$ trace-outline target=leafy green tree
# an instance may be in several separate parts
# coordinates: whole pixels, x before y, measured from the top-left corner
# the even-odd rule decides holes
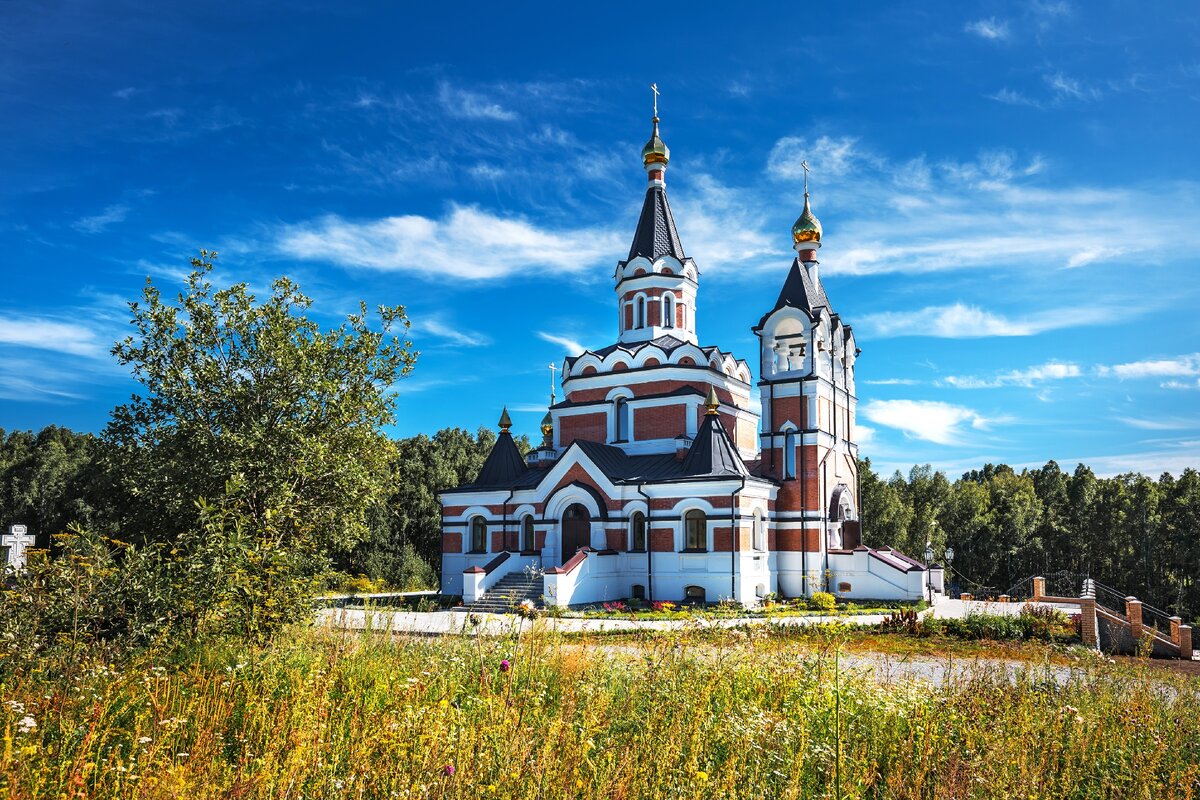
[[[943,509],[939,526],[946,533],[947,545],[955,549],[955,559],[951,567],[960,578],[956,581],[961,591],[984,595],[999,591],[996,586],[997,579],[995,554],[996,546],[990,493],[984,484],[964,477],[953,485],[949,500]]]
[[[370,536],[358,545],[344,564],[347,569],[380,579],[400,588],[420,588],[436,583],[441,561],[441,535],[439,491],[474,481],[496,440],[495,432],[482,427],[473,435],[461,428],[446,428],[431,436],[421,435],[397,441],[390,496],[373,510]],[[529,449],[528,438],[521,435],[514,440],[523,454]]]
[[[46,545],[53,534],[64,532],[71,523],[89,525],[95,516],[98,493],[96,489],[95,444],[92,435],[75,433],[65,428],[50,426],[37,433],[16,432],[6,435],[0,429],[0,528],[17,523],[26,524],[42,545]]]
[[[874,546],[893,546],[900,550],[912,519],[912,509],[905,501],[902,490],[891,482],[882,480],[874,471],[869,458],[859,460],[860,491],[861,496],[864,543]]]
[[[931,465],[913,466],[904,487],[904,495],[907,503],[912,510],[912,518],[905,538],[899,549],[918,558],[923,558],[927,542],[931,542],[935,553],[942,553],[946,542],[946,531],[937,523],[950,495],[950,484],[944,473],[933,470]]]
[[[141,302],[130,303],[134,333],[111,351],[142,386],[142,392],[115,409],[103,435],[106,471],[121,502],[117,523],[124,536],[143,541],[171,539],[201,526],[198,499],[238,505],[239,518],[249,532],[268,531],[282,543],[305,545],[322,554],[348,548],[367,534],[367,511],[387,493],[394,447],[381,429],[394,421],[394,383],[411,371],[417,354],[391,331],[409,327],[403,307],[379,307],[374,327],[364,304],[339,327],[325,331],[307,315],[313,302],[287,277],[274,280],[270,296],[261,301],[242,283],[216,290],[208,280],[216,254],[202,251],[175,303],[168,302],[148,278]],[[232,497],[225,493],[232,481],[239,487]]]

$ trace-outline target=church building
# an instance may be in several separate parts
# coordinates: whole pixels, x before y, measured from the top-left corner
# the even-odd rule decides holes
[[[578,605],[629,598],[671,601],[759,603],[763,596],[806,597],[819,590],[854,599],[918,599],[942,585],[942,573],[889,548],[872,549],[863,543],[857,466],[855,364],[859,353],[852,330],[833,309],[821,281],[817,254],[822,245],[822,226],[811,210],[806,178],[803,210],[790,231],[797,256],[783,275],[780,294],[750,329],[758,341],[757,385],[748,362],[697,337],[702,315],[699,266],[683,247],[667,197],[665,179],[670,153],[660,136],[657,112],[651,137],[641,152],[648,185],[630,249],[614,270],[617,332],[615,343],[566,358],[561,369],[562,400],[551,405],[541,425],[542,443],[523,458],[511,436],[507,410],[501,416],[498,440],[473,483],[442,491],[442,592],[479,603],[501,587],[522,586],[526,596],[557,605]]]

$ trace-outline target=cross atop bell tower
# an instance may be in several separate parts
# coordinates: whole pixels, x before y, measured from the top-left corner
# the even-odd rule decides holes
[[[619,342],[626,343],[651,340],[664,335],[696,344],[695,315],[699,273],[695,263],[685,254],[666,194],[664,177],[671,153],[660,135],[658,109],[659,90],[656,83],[651,83],[653,105],[652,134],[640,153],[649,183],[627,260],[618,263],[615,278],[619,304]]]

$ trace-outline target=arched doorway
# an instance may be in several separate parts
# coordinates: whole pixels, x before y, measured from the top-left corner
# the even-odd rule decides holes
[[[590,541],[590,514],[585,506],[575,503],[568,507],[563,515],[561,523],[561,560],[564,564],[582,547],[589,545]]]

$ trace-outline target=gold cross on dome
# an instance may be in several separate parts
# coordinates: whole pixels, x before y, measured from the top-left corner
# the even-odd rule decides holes
[[[550,373],[550,386],[551,392],[550,391],[551,405],[555,404],[555,373],[557,370],[555,363],[551,362],[548,366]]]
[[[808,192],[808,175],[810,170],[810,166],[806,160],[802,160],[801,165],[804,172],[804,188],[806,195]]]
[[[652,83],[650,88],[652,89],[653,97],[653,102],[654,116],[657,117],[658,116],[657,109],[657,102],[659,94],[656,83]]]

